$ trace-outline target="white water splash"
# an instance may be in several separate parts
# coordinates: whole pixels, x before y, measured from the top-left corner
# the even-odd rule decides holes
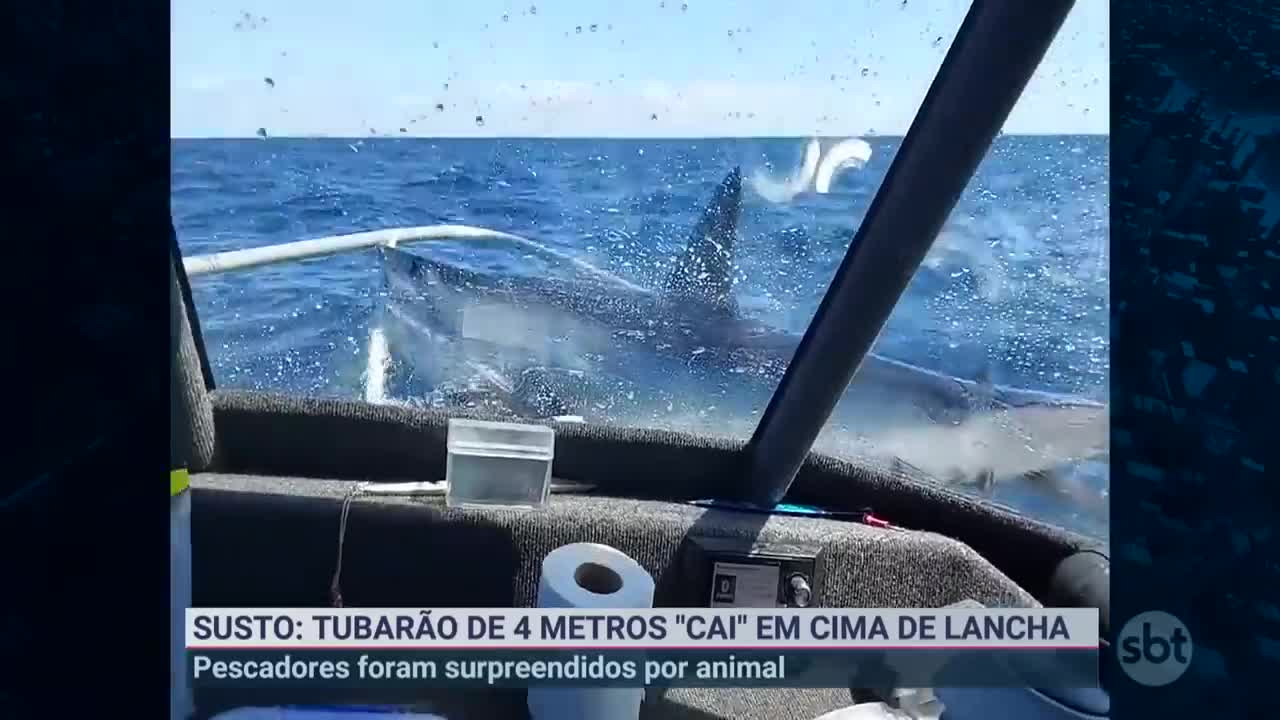
[[[840,141],[823,152],[821,142],[815,138],[808,141],[800,167],[784,179],[778,180],[771,177],[762,169],[756,169],[750,180],[750,185],[757,195],[774,204],[788,203],[798,195],[810,191],[827,195],[836,178],[846,169],[863,167],[872,157],[872,149],[868,143],[859,138],[850,138]]]
[[[382,327],[376,326],[371,330],[368,349],[366,370],[364,374],[365,386],[365,400],[370,403],[381,404],[387,402],[387,375],[391,360],[391,354],[385,331]]]
[[[820,194],[825,194],[829,193],[831,185],[839,173],[850,168],[860,169],[869,161],[872,154],[872,150],[869,144],[860,138],[849,138],[830,148],[823,157],[818,167],[814,180],[814,191]]]
[[[771,203],[780,204],[789,202],[796,196],[808,189],[817,171],[821,157],[821,145],[817,139],[811,139],[806,147],[801,167],[783,180],[774,180],[762,169],[757,169],[749,180],[754,191],[760,196]]]

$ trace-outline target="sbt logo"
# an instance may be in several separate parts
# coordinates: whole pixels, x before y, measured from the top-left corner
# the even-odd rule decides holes
[[[1170,684],[1182,676],[1190,665],[1193,645],[1190,634],[1185,624],[1172,615],[1158,611],[1149,611],[1136,616],[1125,624],[1118,637],[1117,653],[1121,666],[1129,677],[1138,683],[1147,686],[1162,686]]]

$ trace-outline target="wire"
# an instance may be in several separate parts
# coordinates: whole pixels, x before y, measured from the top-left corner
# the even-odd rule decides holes
[[[332,606],[336,608],[345,607],[340,586],[344,547],[346,530],[351,504],[356,497],[364,492],[368,483],[357,483],[350,488],[344,497],[341,508],[335,568],[330,587],[330,598]]]

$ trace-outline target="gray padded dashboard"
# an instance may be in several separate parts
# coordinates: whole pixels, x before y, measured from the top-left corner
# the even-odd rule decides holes
[[[804,544],[818,547],[813,589],[817,605],[833,607],[938,607],[970,598],[987,605],[1034,606],[1037,601],[965,544],[933,533],[889,530],[835,520],[743,514],[676,503],[578,495],[552,495],[547,506],[536,511],[448,509],[440,498],[362,497],[353,502],[348,520],[342,578],[342,592],[348,606],[455,607],[533,606],[543,556],[560,545],[583,541],[605,543],[626,552],[653,574],[657,583],[655,605],[689,605],[688,585],[680,562],[690,536]],[[193,604],[197,606],[326,606],[334,566],[341,504],[352,482],[255,475],[200,473],[192,477]],[[814,690],[679,689],[650,695],[641,718],[809,720],[852,701],[848,689]],[[330,702],[400,702],[454,719],[526,717],[523,691],[427,691],[404,697],[336,695]],[[296,697],[203,691],[196,698],[201,718],[235,706],[296,702]]]
[[[348,522],[343,590],[351,605],[414,606],[528,606],[534,604],[542,557],[563,544],[586,541],[608,544],[632,556],[656,578],[658,605],[690,605],[680,591],[678,554],[687,535],[816,545],[819,549],[813,588],[818,605],[833,607],[939,607],[970,598],[990,606],[1035,606],[1037,601],[967,545],[933,533],[884,529],[836,520],[755,515],[665,502],[602,497],[554,495],[547,506],[535,511],[448,509],[439,498],[360,497],[353,502]],[[310,479],[204,473],[194,476],[193,532],[196,604],[323,605],[335,559],[340,506],[351,482]]]

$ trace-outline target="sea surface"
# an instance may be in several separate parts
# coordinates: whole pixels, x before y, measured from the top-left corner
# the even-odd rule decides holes
[[[807,139],[612,140],[267,139],[173,141],[172,207],[180,245],[188,256],[389,227],[457,223],[516,233],[646,287],[659,287],[716,184],[736,165],[747,178],[784,176],[798,169]],[[1109,139],[1103,136],[1002,136],[986,158],[878,341],[876,353],[966,379],[988,374],[998,384],[1078,395],[1102,401],[1108,398]],[[193,279],[193,288],[218,386],[322,396],[365,398],[370,367],[370,338],[377,321],[383,286],[375,251],[366,251]],[[867,138],[874,152],[866,166],[843,171],[825,195],[807,191],[785,201],[769,200],[748,181],[737,249],[737,291],[744,313],[770,325],[800,333],[809,322],[900,143],[900,138]],[[1084,475],[1093,504],[1010,488],[999,488],[993,500],[1043,519],[1097,535],[1106,535],[1107,468],[1094,463]],[[708,407],[696,412],[638,419],[618,414],[618,421],[746,437],[759,413]],[[513,275],[538,271],[516,248],[434,244],[423,251],[470,269]],[[758,409],[767,396],[745,404]],[[822,448],[840,454],[836,441]]]

